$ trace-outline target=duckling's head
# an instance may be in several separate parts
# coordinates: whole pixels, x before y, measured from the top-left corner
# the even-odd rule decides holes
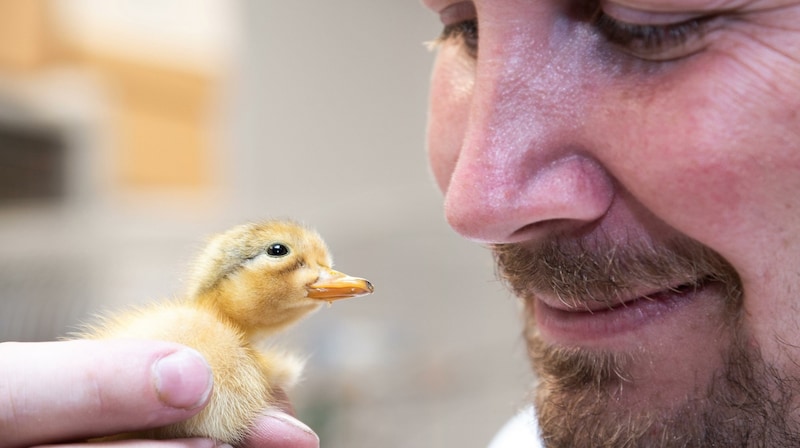
[[[213,238],[198,258],[189,290],[190,297],[218,310],[249,332],[271,330],[276,330],[290,324],[319,307],[322,303],[372,293],[373,287],[367,280],[348,276],[332,269],[332,262],[327,246],[316,231],[292,221],[275,220],[237,226]]]

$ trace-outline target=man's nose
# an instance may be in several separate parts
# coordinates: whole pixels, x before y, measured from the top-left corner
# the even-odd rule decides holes
[[[458,158],[450,178],[445,197],[445,212],[450,225],[461,234],[476,241],[491,243],[503,243],[542,238],[555,233],[568,233],[601,218],[610,207],[614,196],[614,182],[595,155],[590,138],[581,126],[586,100],[580,89],[589,88],[581,79],[580,63],[560,61],[557,55],[545,61],[546,55],[527,57],[498,51],[488,63],[478,62],[468,124]]]

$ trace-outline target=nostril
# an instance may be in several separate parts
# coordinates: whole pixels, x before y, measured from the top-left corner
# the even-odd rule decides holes
[[[549,219],[526,224],[515,231],[508,237],[508,242],[517,242],[544,238],[556,234],[568,231],[573,227],[581,223],[568,219]]]
[[[521,227],[512,233],[508,239],[508,242],[516,242],[540,239],[548,237],[565,235],[582,234],[589,232],[598,225],[598,221],[586,222],[569,219],[550,219],[531,223]]]
[[[562,221],[565,220],[555,219],[557,220],[552,220],[530,223],[518,229],[511,234],[509,239],[513,241],[525,240],[533,238],[547,229],[550,223]]]

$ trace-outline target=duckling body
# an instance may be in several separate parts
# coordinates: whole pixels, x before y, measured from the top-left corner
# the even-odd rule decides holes
[[[186,421],[142,433],[126,434],[120,438],[149,438],[208,437],[235,445],[243,440],[252,421],[274,402],[273,389],[289,389],[298,380],[303,363],[289,354],[277,351],[258,351],[253,344],[263,337],[281,330],[319,307],[320,303],[372,293],[372,286],[367,280],[347,276],[331,269],[331,259],[325,244],[316,232],[293,222],[269,221],[264,223],[238,226],[212,239],[197,261],[187,297],[181,300],[157,303],[111,316],[82,336],[96,339],[125,338],[153,339],[177,342],[198,350],[210,364],[214,380],[214,387],[208,405],[198,414]]]

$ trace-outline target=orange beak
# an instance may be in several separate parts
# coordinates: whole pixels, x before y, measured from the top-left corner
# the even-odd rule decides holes
[[[313,283],[307,286],[308,293],[307,297],[331,302],[337,300],[371,294],[374,290],[373,286],[368,280],[360,278],[352,277],[337,271],[326,269],[320,277]]]

